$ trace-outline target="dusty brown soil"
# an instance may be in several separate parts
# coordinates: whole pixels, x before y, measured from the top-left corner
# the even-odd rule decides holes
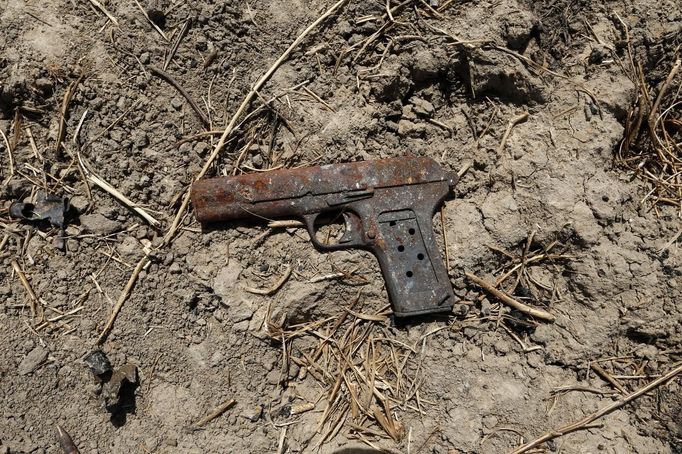
[[[161,241],[179,207],[182,196],[251,86],[305,28],[332,4],[319,1],[212,2],[142,1],[169,40],[153,29],[135,2],[104,2],[118,27],[87,1],[10,1],[0,2],[0,127],[12,149],[13,164],[2,141],[2,215],[0,286],[0,452],[58,452],[56,424],[69,432],[82,453],[361,452],[371,444],[393,453],[501,453],[608,404],[679,365],[682,360],[682,249],[674,237],[681,227],[679,207],[639,203],[651,189],[614,162],[625,119],[638,92],[628,76],[625,23],[634,53],[656,85],[665,79],[682,38],[682,8],[676,0],[537,2],[516,0],[409,2],[386,17],[386,2],[350,2],[306,38],[262,90],[248,111],[259,110],[234,133],[209,175],[407,155],[428,155],[454,171],[472,162],[436,229],[448,239],[449,270],[459,303],[452,315],[400,323],[384,315],[365,320],[348,315],[345,322],[371,333],[350,359],[362,374],[369,357],[389,357],[375,377],[397,431],[394,440],[374,418],[354,415],[347,402],[334,403],[330,419],[324,414],[336,377],[331,346],[319,360],[320,370],[300,368],[325,336],[341,341],[330,329],[353,300],[355,314],[381,314],[388,301],[376,260],[364,251],[316,253],[304,230],[237,224],[203,231],[190,211],[170,245]],[[682,384],[678,378],[599,420],[598,424],[540,446],[543,453],[682,453]],[[102,347],[114,366],[137,364],[140,384],[113,415],[105,409],[100,387],[84,363],[145,249],[150,257]],[[510,255],[520,257],[528,242],[530,253],[551,249],[552,257],[532,263],[513,295],[556,316],[556,323],[544,323],[510,311],[466,279],[465,270],[491,279],[509,270]],[[10,202],[33,199],[44,188],[71,199],[72,211],[61,249],[58,229],[8,218]],[[94,185],[91,200],[74,158],[79,153],[92,170],[162,223],[156,228]],[[192,97],[211,122],[206,128],[179,92],[149,71],[161,66],[189,16],[193,21],[166,70]],[[10,264],[14,260],[23,269],[50,323],[30,317],[28,294]],[[63,147],[55,153],[63,96],[82,73],[68,107]],[[273,296],[254,295],[243,288],[269,288],[290,265],[294,272]],[[235,405],[197,431],[192,424],[230,398]],[[509,121],[525,111],[529,118],[512,128],[505,146],[499,147]],[[596,360],[618,383],[620,390],[591,369]],[[313,403],[311,411],[292,415],[292,407]],[[280,96],[265,109],[263,100]]]

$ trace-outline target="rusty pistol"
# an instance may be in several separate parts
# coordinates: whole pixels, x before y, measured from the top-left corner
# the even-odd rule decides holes
[[[420,157],[405,157],[291,169],[283,169],[243,175],[199,180],[192,185],[191,197],[197,219],[202,222],[212,222],[248,219],[296,218],[303,221],[315,246],[322,251],[359,248],[372,252],[378,259],[395,315],[400,317],[451,311],[454,298],[452,287],[435,239],[432,222],[433,215],[445,199],[453,197],[457,178],[456,173],[443,170],[433,159]],[[335,244],[326,244],[317,237],[318,221],[333,214],[341,216],[345,226],[343,235]]]

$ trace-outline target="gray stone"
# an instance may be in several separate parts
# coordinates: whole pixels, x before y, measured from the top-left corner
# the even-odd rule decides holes
[[[182,268],[181,267],[177,262],[173,262],[170,266],[169,268],[169,272],[172,274],[179,274],[182,272]]]
[[[531,339],[536,343],[543,345],[548,345],[552,339],[555,334],[552,327],[549,325],[539,325],[531,335]]]
[[[30,352],[26,355],[19,365],[17,370],[20,375],[27,375],[32,372],[36,369],[47,359],[48,353],[47,349],[46,349],[41,346],[37,346]]]
[[[80,224],[84,232],[105,235],[113,233],[121,229],[121,225],[119,222],[111,220],[98,213],[93,213],[95,214],[84,215],[80,217]]]
[[[182,108],[183,104],[183,103],[182,99],[176,97],[171,100],[171,105],[175,110],[179,110]]]
[[[132,136],[133,144],[139,149],[146,147],[149,143],[148,137],[145,131],[139,130],[135,130],[132,134]]]
[[[129,236],[124,237],[122,242],[117,245],[117,249],[119,253],[124,257],[130,257],[140,255],[142,251],[142,246],[140,242],[132,236],[128,235]]]

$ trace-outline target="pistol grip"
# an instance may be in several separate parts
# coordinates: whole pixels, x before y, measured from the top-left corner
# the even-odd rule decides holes
[[[378,218],[379,240],[373,248],[373,252],[378,258],[395,315],[401,317],[423,314],[450,312],[454,302],[454,295],[447,271],[438,249],[432,227],[431,214],[418,215],[411,209],[381,213]]]

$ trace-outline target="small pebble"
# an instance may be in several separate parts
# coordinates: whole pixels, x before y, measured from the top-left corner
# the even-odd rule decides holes
[[[183,103],[182,99],[176,97],[171,100],[171,105],[175,110],[179,110],[182,108],[183,104]]]

